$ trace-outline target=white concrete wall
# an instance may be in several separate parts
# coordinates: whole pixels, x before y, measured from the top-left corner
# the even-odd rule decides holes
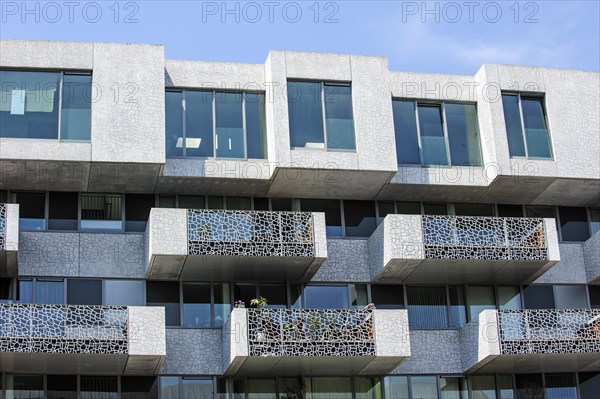
[[[460,343],[463,367],[464,371],[475,371],[500,355],[500,340],[497,314],[497,310],[485,310],[480,313],[478,317],[472,320],[464,327],[460,330]]]
[[[408,317],[408,310],[375,309],[373,312],[373,335],[375,340],[376,352],[376,357],[407,357],[411,355],[411,350]]]
[[[155,356],[166,356],[166,350],[165,307],[136,306],[127,307],[128,313],[128,355]]]
[[[328,251],[326,233],[325,213],[321,212],[313,212],[313,225],[315,253],[315,257],[321,262],[327,260]]]
[[[6,217],[5,222],[5,233],[4,242],[5,240],[4,249],[7,251],[15,251],[15,252],[19,250],[19,204],[5,204]]]

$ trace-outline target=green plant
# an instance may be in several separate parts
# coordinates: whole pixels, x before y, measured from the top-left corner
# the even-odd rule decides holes
[[[199,232],[202,238],[207,238],[210,234],[212,230],[211,226],[207,224],[204,224],[199,227]]]
[[[266,308],[268,302],[267,299],[261,296],[254,298],[250,301],[250,305],[253,306],[261,308]]]

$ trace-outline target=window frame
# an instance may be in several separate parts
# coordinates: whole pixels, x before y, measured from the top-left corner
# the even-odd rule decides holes
[[[415,118],[416,129],[420,163],[398,163],[398,166],[418,166],[431,168],[452,167],[483,167],[483,155],[481,139],[481,130],[479,124],[479,111],[477,102],[461,101],[438,101],[426,99],[417,99],[396,97],[392,97],[392,101],[400,101],[413,103]],[[467,105],[475,106],[477,118],[478,140],[478,148],[480,160],[478,165],[454,165],[452,161],[450,149],[448,127],[446,113],[446,104]],[[424,164],[423,151],[419,113],[419,106],[432,107],[439,107],[441,120],[444,137],[446,157],[448,161],[447,165]]]
[[[554,155],[553,144],[550,126],[548,122],[546,100],[544,93],[533,93],[510,91],[501,91],[501,96],[508,95],[517,97],[519,112],[521,131],[524,149],[525,151],[525,156],[515,155],[510,155],[510,147],[508,152],[511,159],[543,160],[554,161]],[[522,103],[522,97],[540,100],[545,125],[548,136],[548,140],[550,153],[550,157],[537,157],[529,156],[529,151],[525,127]],[[508,133],[505,126],[505,133],[508,143]],[[505,117],[504,108],[503,109],[503,117]]]
[[[211,89],[166,87],[165,92],[181,93],[182,135],[182,155],[170,155],[166,154],[166,158],[181,159],[206,159],[233,160],[237,161],[253,159],[268,160],[268,152],[265,153],[265,158],[248,158],[247,122],[246,101],[246,94],[259,95],[263,95],[266,103],[266,95],[264,91],[250,90],[219,90]],[[242,113],[244,158],[217,157],[218,146],[217,138],[216,103],[216,97],[218,93],[240,94],[242,99]],[[186,92],[193,92],[210,93],[212,96],[211,106],[212,110],[212,157],[200,156],[186,155],[187,145],[186,146],[187,131],[186,112],[187,114]],[[268,150],[268,143],[261,144]]]
[[[351,81],[312,80],[298,79],[288,79],[286,83],[286,90],[288,85],[291,83],[311,83],[320,85],[320,95],[322,114],[323,137],[324,145],[322,149],[318,148],[296,147],[290,146],[290,150],[336,152],[357,153],[356,144],[356,126],[354,116],[354,108],[353,93]],[[325,85],[330,86],[350,87],[352,121],[354,138],[354,149],[343,149],[329,148],[328,144],[327,121]],[[286,104],[289,104],[289,98],[286,98]],[[291,129],[288,122],[288,127],[291,136]],[[289,118],[289,106],[288,107],[288,120]],[[286,91],[286,97],[288,96]]]
[[[84,140],[78,139],[62,139],[62,112],[63,100],[64,76],[90,76],[90,86],[93,87],[93,70],[78,70],[80,69],[71,70],[41,69],[5,68],[0,68],[0,72],[18,72],[27,73],[31,72],[48,73],[59,73],[59,83],[57,89],[58,93],[57,138],[24,138],[2,137],[3,139],[46,140],[52,140],[60,142],[73,143],[91,143],[91,126],[92,118],[91,105],[94,103],[93,98],[90,92],[90,126],[89,139]]]

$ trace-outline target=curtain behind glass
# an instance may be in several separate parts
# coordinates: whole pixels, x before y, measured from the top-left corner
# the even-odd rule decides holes
[[[443,329],[448,328],[448,318],[446,302],[446,291],[444,287],[407,287],[408,312],[409,318],[410,328],[419,329]]]
[[[404,376],[388,376],[384,378],[385,398],[404,399],[409,399],[408,381],[408,377]]]
[[[569,373],[564,374],[546,374],[545,378],[546,382],[546,399],[577,399],[577,390],[574,375]],[[600,392],[598,394],[600,397]]]
[[[352,393],[351,378],[347,377],[317,377],[313,378],[306,378],[307,395],[307,399],[352,399]]]
[[[496,399],[496,390],[495,377],[492,375],[488,376],[471,376],[472,399]]]
[[[468,393],[467,382],[466,378],[462,377],[440,377],[440,385],[441,399],[468,399]]]
[[[13,399],[44,399],[43,376],[41,375],[14,375],[6,374],[6,386],[5,388],[6,398]]]
[[[438,399],[437,381],[435,376],[410,376],[412,395],[412,399]]]
[[[117,384],[117,377],[96,377],[82,376],[80,380],[81,388],[80,395],[81,399],[118,399]]]
[[[36,285],[36,303],[41,304],[64,304],[64,281],[55,281],[37,280]]]
[[[115,306],[145,306],[144,293],[144,280],[104,280],[104,305]]]
[[[179,377],[167,376],[161,376],[160,379],[160,399],[180,399],[179,386]]]
[[[213,399],[213,383],[212,379],[182,379],[182,399]]]
[[[381,386],[381,379],[378,377],[358,377],[355,379],[356,395],[355,399],[382,399]]]
[[[276,394],[276,388],[274,379],[247,379],[247,385],[248,399],[271,399],[275,398]]]

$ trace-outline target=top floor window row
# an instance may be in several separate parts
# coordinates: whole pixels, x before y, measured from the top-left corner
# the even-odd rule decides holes
[[[553,157],[549,132],[547,126],[544,102],[543,97],[528,96],[517,93],[502,93],[502,100],[510,157],[522,157],[548,159]]]
[[[288,81],[287,89],[290,136],[290,143],[292,148],[304,148],[343,151],[354,151],[356,147],[352,103],[351,84],[340,83],[294,81]]]
[[[426,166],[435,165],[482,166],[479,131],[476,104],[449,103],[445,102],[438,103],[404,100],[392,100],[393,110],[397,157],[398,164],[418,164]]]
[[[227,92],[181,90],[165,92],[166,116],[166,154],[170,157],[199,157],[241,159],[253,158],[258,159],[263,159],[267,157],[267,145],[265,111],[265,97],[263,93],[241,92]]]
[[[48,139],[58,139],[64,141],[89,141],[91,133],[91,103],[93,96],[92,77],[90,72],[51,72],[0,70],[0,137],[15,138]]]

